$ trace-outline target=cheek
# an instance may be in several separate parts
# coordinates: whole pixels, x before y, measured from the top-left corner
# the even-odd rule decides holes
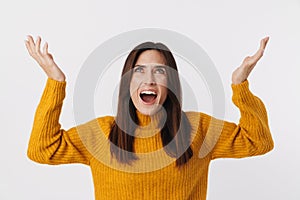
[[[137,88],[132,85],[134,84],[130,84],[130,96],[132,101],[135,106],[138,106],[136,105],[138,101],[138,97]]]
[[[138,79],[137,79],[133,77],[130,83],[130,94],[131,96],[136,93],[139,86],[139,82]]]
[[[163,100],[165,100],[167,96],[168,91],[166,87],[163,87],[162,90],[162,96]]]
[[[167,97],[168,89],[167,82],[167,78],[165,77],[160,78],[162,79],[157,80],[157,84],[159,85],[161,93],[161,100],[164,101],[165,101],[166,97]]]
[[[165,87],[167,87],[167,77],[165,76],[161,76],[157,77],[157,78],[156,82],[161,85]]]

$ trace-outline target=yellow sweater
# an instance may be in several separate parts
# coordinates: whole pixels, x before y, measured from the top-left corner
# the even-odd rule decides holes
[[[169,157],[163,150],[159,132],[157,125],[160,118],[160,113],[152,118],[137,113],[142,126],[136,130],[134,148],[139,159],[130,165],[121,164],[111,157],[108,136],[114,117],[108,116],[98,118],[87,123],[67,130],[60,129],[59,118],[65,94],[66,83],[48,79],[44,92],[36,112],[28,150],[28,157],[35,162],[47,164],[59,164],[82,163],[90,166],[93,177],[95,192],[95,199],[123,200],[142,199],[157,199],[161,200],[170,199],[178,200],[185,199],[206,200],[208,170],[210,161],[217,158],[239,158],[264,154],[273,148],[273,141],[269,130],[266,110],[261,100],[252,94],[249,90],[248,81],[232,86],[233,92],[233,101],[240,110],[241,116],[239,124],[218,120],[208,115],[197,112],[185,112],[192,127],[192,142],[191,147],[194,154],[192,158],[180,168],[176,167],[174,158]]]

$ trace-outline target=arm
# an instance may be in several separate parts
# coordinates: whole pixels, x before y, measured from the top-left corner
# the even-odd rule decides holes
[[[232,85],[233,93],[232,99],[235,105],[239,108],[241,116],[240,120],[238,125],[228,122],[224,122],[220,136],[215,146],[212,151],[212,159],[221,158],[239,158],[251,156],[260,155],[268,152],[273,149],[274,146],[271,134],[269,129],[268,122],[267,113],[264,105],[260,99],[252,94],[249,89],[249,84],[247,80],[242,83],[237,85]],[[216,119],[213,124],[218,124]]]
[[[88,164],[91,156],[78,134],[76,127],[72,128],[67,131],[63,130],[59,122],[59,117],[61,112],[64,96],[65,98],[65,90],[66,82],[59,82],[52,79],[48,79],[46,85],[46,86],[36,112],[35,116],[27,154],[30,159],[39,163],[48,164],[55,164],[78,163]],[[85,134],[89,134],[90,130],[88,126],[84,127]]]
[[[28,52],[37,62],[48,76],[47,84],[37,109],[36,112],[29,144],[28,149],[28,157],[33,160],[40,163],[54,164],[71,163],[80,163],[89,164],[90,155],[83,144],[77,132],[77,128],[73,128],[67,131],[61,129],[61,125],[59,123],[59,118],[65,94],[65,88],[66,84],[65,80],[65,76],[61,70],[54,61],[52,56],[48,51],[48,45],[46,42],[43,48],[43,52],[40,51],[41,38],[39,36],[35,43],[32,37],[30,35],[25,42]],[[80,128],[87,134],[91,132],[88,126],[84,126]]]
[[[199,157],[203,157],[209,153],[211,153],[212,159],[229,157],[236,158],[258,155],[263,154],[269,151],[273,148],[273,142],[268,125],[267,113],[264,105],[261,100],[252,94],[249,89],[249,84],[247,80],[250,73],[255,66],[259,59],[263,56],[264,50],[269,39],[268,37],[261,40],[261,41],[259,50],[252,56],[246,57],[240,67],[239,67],[233,72],[232,79],[232,83],[233,95],[232,99],[235,105],[240,109],[241,117],[238,125],[232,123],[219,120],[203,114],[200,121],[201,126],[205,128],[202,130],[205,134],[205,138],[199,153]]]

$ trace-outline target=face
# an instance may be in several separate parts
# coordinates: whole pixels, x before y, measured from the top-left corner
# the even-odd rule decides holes
[[[148,115],[152,115],[156,113],[161,109],[161,105],[163,104],[167,97],[167,80],[166,61],[163,55],[159,51],[155,50],[147,50],[141,53],[133,69],[133,72],[130,84],[130,92],[131,98],[137,110],[143,114]]]

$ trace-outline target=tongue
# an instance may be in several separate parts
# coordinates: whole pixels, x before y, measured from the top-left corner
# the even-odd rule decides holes
[[[144,102],[148,103],[153,101],[156,97],[155,95],[142,95],[141,97]]]

